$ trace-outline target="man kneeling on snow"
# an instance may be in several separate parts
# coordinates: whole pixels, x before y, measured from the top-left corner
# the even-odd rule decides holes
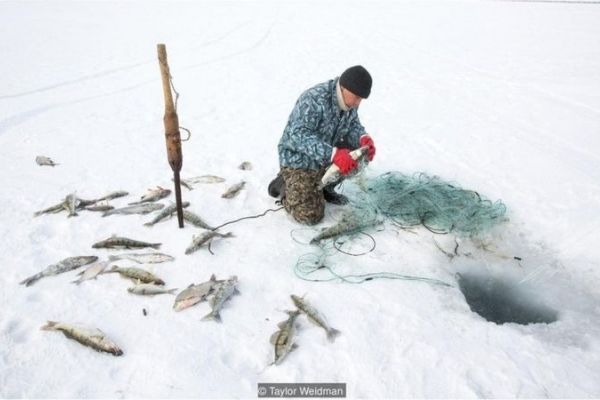
[[[292,111],[278,146],[280,166],[280,173],[269,185],[269,194],[274,197],[280,197],[286,210],[298,222],[311,225],[323,220],[326,201],[335,204],[346,204],[348,200],[345,196],[335,192],[334,188],[341,180],[319,189],[320,181],[330,163],[336,164],[342,175],[347,175],[359,165],[350,155],[350,151],[363,146],[369,146],[367,157],[371,162],[375,154],[374,142],[359,121],[357,110],[362,99],[368,98],[372,85],[372,79],[368,71],[362,66],[353,66],[344,71],[340,77],[317,85],[302,93]]]

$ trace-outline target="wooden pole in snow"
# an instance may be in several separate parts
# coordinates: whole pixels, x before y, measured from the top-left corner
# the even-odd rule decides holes
[[[168,161],[174,173],[174,181],[178,221],[180,229],[184,227],[181,193],[180,178],[180,172],[182,165],[182,157],[181,142],[178,118],[173,100],[171,89],[171,77],[167,60],[166,46],[162,44],[157,45],[159,63],[161,74],[165,105],[164,122]]]

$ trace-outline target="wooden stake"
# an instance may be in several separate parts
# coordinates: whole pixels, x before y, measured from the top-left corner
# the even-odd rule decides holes
[[[174,179],[177,211],[179,227],[184,228],[180,181],[180,171],[182,167],[182,157],[181,142],[178,118],[173,100],[171,89],[171,77],[167,60],[166,46],[162,44],[157,45],[159,64],[161,73],[163,92],[165,103],[165,111],[163,120],[165,129],[165,136],[167,149],[168,161],[174,173]]]

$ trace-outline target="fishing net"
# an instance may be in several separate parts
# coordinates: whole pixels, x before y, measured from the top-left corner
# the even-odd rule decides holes
[[[403,228],[421,225],[436,234],[454,234],[473,238],[486,233],[499,223],[505,221],[506,207],[501,201],[492,202],[474,191],[463,189],[436,176],[429,176],[423,173],[408,175],[397,172],[389,172],[370,179],[361,175],[357,177],[359,192],[353,193],[351,205],[342,215],[337,224],[324,229],[309,242],[319,245],[321,252],[302,255],[293,269],[298,277],[305,280],[316,281],[340,280],[349,283],[358,283],[377,278],[421,281],[436,285],[451,286],[446,283],[435,279],[411,276],[388,272],[373,272],[362,274],[338,271],[328,262],[334,255],[331,250],[336,248],[336,240],[343,236],[356,236],[359,232],[379,224],[387,220]]]
[[[493,202],[485,198],[475,191],[463,189],[447,182],[436,176],[429,176],[423,173],[419,173],[411,176],[396,172],[389,172],[361,183],[367,195],[368,202],[382,215],[402,227],[421,225],[433,232],[443,234],[453,232],[461,236],[474,236],[484,233],[500,222],[505,220],[506,206],[500,201]]]

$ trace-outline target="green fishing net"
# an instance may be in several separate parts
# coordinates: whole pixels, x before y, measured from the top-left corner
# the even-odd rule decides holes
[[[366,195],[366,199],[362,196],[357,199],[358,205],[366,201],[382,215],[402,227],[421,225],[433,232],[443,234],[452,232],[461,236],[472,236],[487,232],[491,228],[500,222],[505,220],[506,206],[500,201],[493,202],[485,198],[475,191],[463,189],[447,182],[436,176],[429,176],[423,173],[408,175],[397,172],[389,172],[370,179],[363,180],[361,186]]]
[[[310,244],[317,245],[320,250],[301,256],[295,266],[294,271],[299,278],[309,281],[328,281],[337,280],[348,283],[360,283],[374,279],[392,279],[418,281],[435,285],[450,286],[450,284],[433,278],[411,276],[393,272],[380,272],[368,271],[362,274],[357,271],[343,270],[333,262],[336,250],[351,256],[363,255],[342,252],[336,245],[340,241],[355,240],[360,232],[370,237],[366,232],[385,221],[389,221],[403,228],[421,225],[436,234],[454,234],[458,236],[473,238],[484,234],[501,222],[505,221],[506,207],[501,201],[492,202],[475,191],[463,189],[440,178],[422,173],[408,175],[397,172],[389,172],[373,178],[366,178],[360,172],[356,178],[357,186],[352,188],[351,205],[345,209],[333,225],[323,229],[311,239]]]

